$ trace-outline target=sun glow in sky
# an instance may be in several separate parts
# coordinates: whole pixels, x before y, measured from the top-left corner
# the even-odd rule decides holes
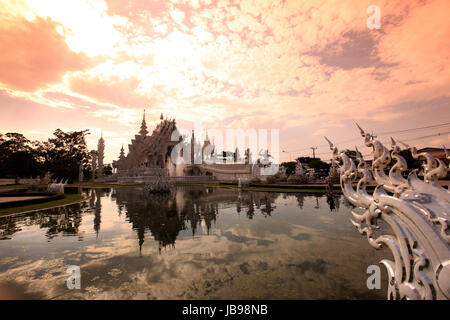
[[[30,139],[46,140],[55,129],[72,130],[90,129],[89,147],[94,148],[102,130],[106,141],[106,162],[116,159],[122,144],[126,145],[138,130],[144,108],[149,126],[156,125],[161,113],[177,119],[178,126],[190,128],[193,121],[201,121],[204,128],[280,128],[280,148],[289,152],[281,154],[281,161],[296,156],[311,154],[310,146],[319,146],[318,155],[328,160],[330,155],[324,144],[323,134],[337,142],[355,139],[338,147],[352,147],[362,145],[353,121],[357,121],[364,128],[379,134],[382,141],[389,139],[385,132],[450,122],[450,21],[448,17],[450,2],[446,0],[414,1],[359,1],[347,0],[303,1],[297,0],[263,1],[113,0],[71,1],[30,0],[0,1],[0,132],[20,132]],[[450,145],[449,125],[431,129],[410,131],[393,136],[420,146],[435,146]],[[368,30],[366,21],[369,16],[365,11],[370,4],[381,7],[381,29]]]

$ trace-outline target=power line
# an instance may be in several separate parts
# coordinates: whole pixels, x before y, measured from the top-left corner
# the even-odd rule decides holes
[[[403,130],[399,130],[387,132],[382,132],[378,134],[380,135],[384,135],[398,133],[414,131],[425,129],[437,128],[440,127],[450,125],[450,121],[449,123],[446,123],[434,125],[424,127],[405,129]]]
[[[450,131],[446,131],[448,132],[444,132],[431,135],[424,136],[410,139],[406,139],[405,141],[410,141],[417,140],[425,138],[433,137],[436,136],[440,136],[446,134],[450,134]]]
[[[422,127],[411,128],[400,130],[383,132],[377,134],[380,136],[381,135],[388,135],[392,134],[405,133],[422,130],[427,129],[435,129],[444,126],[450,125],[450,122],[438,124]],[[335,145],[337,145],[351,142],[356,141],[361,139],[361,137],[357,137],[359,138],[354,138],[347,140],[336,142]],[[306,151],[311,149],[309,148],[304,148],[300,149],[296,149],[288,151],[289,152],[293,152]],[[328,147],[327,143],[322,145],[319,145],[315,148],[321,148]],[[406,139],[408,140],[403,140],[406,141],[410,141],[414,139]],[[318,153],[318,155],[320,154],[324,154],[322,153]]]
[[[414,141],[423,139],[432,137],[439,136],[447,134],[450,134],[450,131],[446,131],[448,132],[443,132],[435,134],[422,136],[408,139],[402,140],[403,141]],[[328,152],[324,152],[316,153],[316,155],[321,155],[330,154],[331,150]],[[367,147],[364,145],[359,145],[358,148]],[[388,144],[391,142],[389,141],[385,142],[381,142],[384,144]]]

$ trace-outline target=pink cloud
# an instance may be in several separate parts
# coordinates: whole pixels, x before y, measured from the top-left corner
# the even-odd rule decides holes
[[[83,55],[72,52],[68,47],[63,36],[56,31],[56,27],[62,27],[50,19],[36,17],[34,21],[29,21],[24,18],[18,18],[5,22],[3,19],[0,24],[0,44],[3,49],[0,58],[0,81],[11,88],[28,91],[32,91],[45,86],[46,84],[58,82],[67,71],[84,69],[89,66],[89,60]]]
[[[120,79],[122,78],[112,76],[112,77],[105,79],[101,79],[97,77],[90,78],[82,77],[78,77],[71,79],[70,85],[70,89],[74,92],[81,94],[94,99],[100,102],[106,103],[110,103],[127,108],[142,108],[150,102],[150,99],[136,93],[135,91],[139,83],[137,79],[133,77],[125,79]]]
[[[450,84],[449,54],[450,24],[446,14],[450,9],[450,3],[444,0],[414,1],[361,0],[357,1],[332,0],[328,1],[193,1],[107,0],[106,5],[100,0],[98,9],[92,17],[92,25],[116,31],[105,48],[98,44],[103,60],[90,61],[86,69],[83,56],[71,52],[65,43],[66,39],[55,30],[58,26],[66,28],[64,15],[59,18],[60,25],[38,16],[31,22],[24,18],[16,19],[13,29],[5,16],[0,19],[0,45],[11,48],[0,59],[0,80],[5,86],[7,94],[54,107],[68,105],[83,111],[83,119],[90,116],[93,122],[107,126],[109,120],[130,122],[137,111],[146,108],[155,120],[161,112],[177,117],[180,122],[201,120],[217,127],[278,127],[293,135],[283,137],[294,147],[305,144],[323,144],[322,133],[333,134],[339,139],[346,140],[356,133],[348,121],[357,120],[374,130],[383,131],[383,126],[395,127],[428,125],[450,115],[447,100]],[[368,5],[380,5],[382,16],[382,30],[368,30],[366,24]],[[91,48],[92,42],[79,35],[73,39],[82,48]],[[422,111],[433,98],[439,100],[439,106],[428,112]],[[59,83],[51,88],[39,90],[27,96],[20,91],[44,88],[49,83]],[[66,72],[84,68],[83,72],[68,73],[63,82],[58,82]]]
[[[163,16],[168,10],[168,1],[160,0],[136,0],[132,1],[128,0],[107,0],[108,10],[110,14],[118,14],[122,16],[132,17],[137,15],[143,12],[148,12],[152,17]]]

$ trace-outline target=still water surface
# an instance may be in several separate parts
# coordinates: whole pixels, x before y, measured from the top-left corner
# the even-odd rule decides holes
[[[141,188],[84,189],[79,191],[91,196],[86,202],[62,208],[42,211],[34,214],[0,218],[0,286],[20,298],[51,299],[384,299],[386,290],[385,270],[382,270],[381,290],[370,290],[366,288],[367,267],[389,257],[386,251],[377,251],[370,246],[365,237],[360,235],[350,222],[350,207],[342,196],[310,195],[302,193],[281,193],[241,191],[235,189],[196,187],[179,187],[170,195],[144,195]],[[81,290],[69,290],[66,285],[68,265],[81,266]]]

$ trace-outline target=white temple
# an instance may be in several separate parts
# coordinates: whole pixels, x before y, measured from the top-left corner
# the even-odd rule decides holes
[[[175,119],[165,119],[161,113],[160,122],[149,136],[144,110],[144,113],[139,132],[134,138],[128,146],[128,154],[125,155],[125,151],[122,145],[118,160],[112,162],[113,167],[116,173],[118,183],[127,183],[144,182],[152,179],[156,176],[162,174],[169,175],[180,180],[199,180],[203,179],[236,180],[240,178],[252,179],[255,175],[259,175],[261,163],[251,164],[251,154],[249,150],[245,150],[245,160],[241,164],[236,154],[240,151],[236,150],[233,163],[212,163],[207,161],[215,158],[217,154],[214,144],[210,142],[207,132],[205,139],[202,144],[196,141],[194,132],[193,130],[189,144],[180,137],[178,141],[171,141],[172,135],[177,129]],[[185,144],[183,150],[190,150],[190,154],[186,156],[190,162],[182,165],[182,171],[178,167],[174,169],[175,165],[172,163],[171,156],[173,148],[180,143]],[[182,150],[180,156],[183,157]]]

